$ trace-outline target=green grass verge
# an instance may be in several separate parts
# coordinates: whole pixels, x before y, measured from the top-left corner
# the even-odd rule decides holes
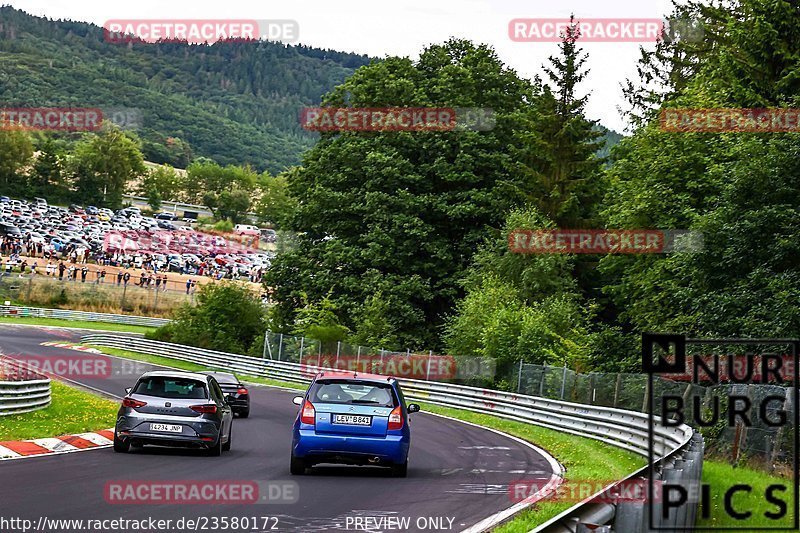
[[[794,515],[792,503],[796,497],[791,479],[770,475],[762,471],[741,467],[733,467],[726,463],[713,460],[705,460],[703,467],[703,482],[711,486],[711,501],[709,518],[698,517],[696,526],[720,528],[734,527],[744,531],[759,531],[765,528],[791,528]],[[772,484],[786,486],[786,492],[774,492],[774,497],[786,503],[786,516],[779,519],[769,519],[763,514],[767,512],[774,513],[779,511],[778,507],[765,499],[766,489]],[[736,512],[752,512],[750,517],[742,519],[733,518],[725,510],[725,491],[735,484],[750,485],[752,492],[737,492],[732,498],[732,506]]]
[[[0,417],[0,441],[24,440],[95,431],[110,428],[114,425],[119,404],[115,402],[67,385],[53,379],[51,383],[52,403],[47,408],[36,411]]]
[[[24,324],[46,326],[53,326],[68,327],[86,329],[113,331],[135,333],[145,333],[156,328],[151,327],[101,322],[97,322],[31,317],[9,317],[0,317],[0,324],[6,323],[17,324]]]

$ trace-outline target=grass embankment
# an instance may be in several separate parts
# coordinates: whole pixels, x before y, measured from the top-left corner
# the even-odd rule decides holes
[[[704,519],[698,515],[697,527],[730,528],[737,528],[741,531],[763,531],[767,528],[792,528],[794,515],[793,504],[795,498],[792,480],[784,477],[773,476],[764,472],[743,467],[735,467],[723,462],[712,460],[705,460],[703,467],[703,483],[711,486],[711,501],[709,518]],[[725,491],[735,484],[747,485],[752,488],[752,492],[737,492],[732,497],[731,503],[734,510],[740,513],[749,512],[753,514],[746,518],[738,519],[731,516],[725,511]],[[786,516],[779,519],[771,519],[765,516],[765,512],[774,513],[781,511],[774,503],[770,503],[765,497],[767,487],[774,484],[786,486],[786,492],[775,491],[772,496],[786,503]]]
[[[20,324],[77,328],[84,329],[134,333],[145,333],[156,328],[151,327],[112,323],[74,320],[67,320],[46,318],[30,317],[16,317],[6,316],[0,318],[0,324],[8,323],[15,324]]]
[[[52,397],[50,406],[41,410],[0,417],[0,441],[25,440],[88,432],[111,428],[114,425],[119,404],[115,402],[67,385],[52,379],[51,386]]]

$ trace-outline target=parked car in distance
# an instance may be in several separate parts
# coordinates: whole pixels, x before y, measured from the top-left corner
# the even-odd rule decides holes
[[[156,371],[143,374],[132,388],[127,389],[118,413],[114,432],[113,447],[115,452],[123,453],[129,451],[131,446],[138,447],[152,445],[206,448],[211,455],[220,455],[231,448],[232,424],[233,416],[231,407],[215,378],[204,374],[177,371]]]
[[[257,236],[260,235],[260,229],[253,225],[237,224],[234,228],[234,233],[241,235],[253,235]]]
[[[262,228],[260,231],[262,238],[267,242],[276,242],[277,238],[277,234],[275,230],[271,229]]]
[[[215,377],[233,410],[234,414],[238,415],[242,418],[248,418],[250,411],[250,396],[247,388],[234,374],[222,372],[205,371],[200,373]]]
[[[156,214],[155,213],[154,218],[158,220],[174,221],[178,218],[174,213],[166,212],[160,212]]]
[[[419,405],[411,403],[406,406],[402,391],[396,378],[372,374],[347,373],[340,371],[318,373],[304,396],[296,396],[293,401],[300,409],[294,423],[290,463],[291,475],[300,475],[315,464],[332,463],[389,467],[396,477],[406,477],[411,437],[408,414],[420,411]]]

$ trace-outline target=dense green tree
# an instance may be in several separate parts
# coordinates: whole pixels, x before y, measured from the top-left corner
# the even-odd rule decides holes
[[[33,171],[30,177],[30,182],[33,191],[42,194],[50,191],[55,188],[63,187],[65,178],[64,174],[65,170],[65,153],[56,141],[48,136],[38,148],[38,153],[33,167]]]
[[[326,133],[306,157],[303,167],[288,179],[291,191],[300,203],[291,228],[300,233],[296,250],[278,257],[268,275],[284,318],[290,322],[293,310],[302,306],[302,292],[313,302],[332,292],[330,297],[344,313],[345,325],[353,326],[353,311],[373,294],[380,293],[392,303],[400,342],[413,347],[437,347],[439,326],[461,292],[457,282],[489,228],[501,225],[505,210],[519,200],[515,175],[508,168],[513,116],[534,97],[535,88],[503,65],[492,49],[457,39],[425,49],[416,63],[408,59],[390,58],[360,69],[325,99],[325,105],[363,107],[392,106],[440,106],[492,108],[498,120],[493,131]]]
[[[245,219],[251,204],[250,196],[250,192],[244,189],[238,184],[234,184],[231,188],[222,191],[218,193],[208,192],[203,195],[203,203],[213,211],[216,218],[222,220],[229,220],[234,224],[241,222]]]
[[[590,226],[596,214],[596,205],[602,196],[603,186],[602,160],[594,155],[603,147],[596,122],[585,118],[585,108],[588,96],[578,97],[576,88],[589,72],[583,68],[587,55],[578,47],[579,33],[576,22],[572,18],[559,47],[559,57],[551,56],[544,69],[552,86],[545,86],[543,93],[524,113],[523,125],[517,131],[520,142],[513,165],[517,171],[527,178],[523,185],[526,198],[559,226],[569,228]]]
[[[185,188],[185,179],[169,165],[160,165],[157,167],[149,169],[139,184],[139,192],[159,205],[158,206],[150,205],[154,210],[160,209],[161,200],[177,201]]]
[[[23,130],[5,128],[0,128],[0,186],[7,190],[19,190],[24,182],[23,172],[30,163],[33,155],[33,145],[29,134]]]
[[[288,175],[297,173],[298,169],[294,168],[274,177],[265,172],[258,179],[258,198],[255,208],[255,213],[262,222],[269,223],[278,229],[288,227],[298,207],[297,200],[290,192]]]
[[[75,185],[77,196],[82,202],[110,206],[116,208],[122,205],[122,196],[129,181],[144,175],[146,171],[137,141],[125,133],[115,128],[110,128],[97,135],[91,134],[77,145],[70,161],[70,165],[75,178]]]
[[[173,321],[150,335],[152,338],[204,348],[236,353],[247,353],[261,334],[263,338],[265,327],[265,308],[255,293],[248,288],[234,282],[225,282],[202,285],[196,296],[197,306],[184,306],[177,311]]]

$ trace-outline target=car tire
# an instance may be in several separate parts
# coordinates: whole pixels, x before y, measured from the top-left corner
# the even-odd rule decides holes
[[[232,438],[232,424],[230,428],[229,427],[228,439],[226,443],[222,445],[222,451],[229,451],[231,450]]]
[[[242,418],[248,418],[249,416],[250,411],[249,406],[248,408],[244,410],[239,412],[239,416]]]
[[[397,465],[393,465],[391,469],[393,477],[403,478],[407,477],[408,461],[406,460],[403,464]]]
[[[221,432],[216,442],[212,447],[208,448],[207,452],[209,456],[221,456],[223,447],[222,445]]]
[[[126,441],[119,439],[115,432],[113,442],[113,448],[115,452],[120,453],[127,453],[130,448],[130,441]]]
[[[307,465],[304,459],[298,458],[293,455],[292,454],[290,464],[290,471],[291,475],[302,475],[306,473]]]

